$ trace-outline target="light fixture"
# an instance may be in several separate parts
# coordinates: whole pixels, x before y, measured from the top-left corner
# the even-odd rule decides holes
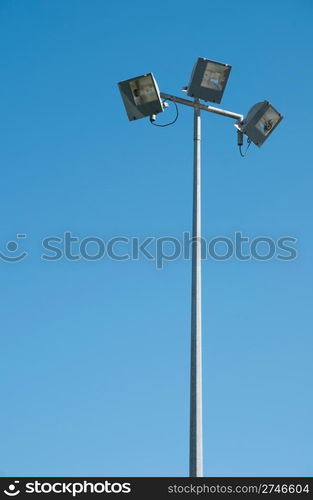
[[[198,58],[198,59],[194,66],[189,85],[187,90],[187,94],[192,97],[197,98],[216,103],[220,103],[222,98],[225,87],[232,67],[229,65],[217,62],[204,58]]]
[[[144,75],[126,80],[118,83],[120,91],[128,117],[130,121],[149,116],[155,115],[163,111],[163,105],[157,83],[152,73],[149,73]]]
[[[202,243],[201,230],[201,112],[204,111],[226,117],[236,121],[235,125],[238,130],[238,144],[241,156],[245,156],[241,150],[243,143],[243,134],[247,135],[249,139],[247,149],[252,141],[259,146],[265,141],[283,117],[274,108],[268,101],[261,102],[252,107],[245,118],[242,114],[226,110],[199,102],[200,99],[217,103],[221,101],[232,66],[199,57],[192,71],[189,86],[183,88],[193,100],[179,97],[159,91],[152,73],[118,83],[129,120],[134,120],[148,115],[152,124],[155,120],[154,115],[164,110],[168,101],[193,108],[194,115],[193,120],[194,127],[192,136],[194,152],[193,157],[193,200],[192,217],[193,223],[192,238],[194,242],[192,254],[191,301],[191,347],[190,370],[190,419],[189,472],[191,477],[203,477],[202,397],[202,348],[201,259]],[[156,124],[160,127],[165,127],[176,122],[178,113],[170,123]]]
[[[283,117],[268,101],[263,101],[254,105],[249,111],[247,115],[241,123],[236,124],[236,127],[250,139],[255,145],[260,146],[262,145],[276,127]]]

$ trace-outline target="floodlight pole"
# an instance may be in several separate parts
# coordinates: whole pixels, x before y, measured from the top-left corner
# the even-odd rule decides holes
[[[201,161],[201,109],[218,114],[239,120],[243,119],[242,115],[210,106],[202,105],[198,99],[195,99],[193,104],[194,110],[194,156],[193,189],[193,217],[192,240],[193,244],[192,251],[192,295],[191,318],[191,351],[190,384],[190,440],[189,473],[190,477],[203,477],[203,439],[202,416],[202,283],[201,260]]]
[[[191,351],[190,386],[190,441],[189,472],[190,477],[203,477],[203,446],[202,423],[202,321],[201,298],[201,112],[199,106],[194,107],[194,150],[193,183],[193,217],[192,240],[192,284],[191,307]],[[199,99],[195,99],[195,103],[199,103]]]
[[[160,93],[161,98],[188,106],[194,108],[194,150],[193,185],[193,211],[192,248],[192,263],[191,330],[191,357],[190,380],[190,434],[189,457],[189,473],[190,477],[203,477],[203,443],[202,420],[202,314],[201,291],[201,110],[235,119],[239,122],[243,121],[244,115],[202,104],[198,98],[193,101],[164,93]]]
[[[203,58],[199,58],[193,71],[190,86],[182,88],[192,97],[197,96],[193,101],[169,94],[160,92],[152,73],[146,74],[137,78],[119,82],[120,89],[129,120],[150,116],[151,124],[156,120],[156,114],[165,110],[166,104],[160,100],[170,101],[194,108],[193,196],[192,251],[192,282],[191,305],[191,357],[190,380],[190,430],[189,471],[190,477],[203,477],[203,442],[202,419],[202,348],[201,257],[202,244],[201,231],[201,110],[227,117],[236,120],[235,126],[237,130],[237,143],[242,157],[241,149],[244,133],[248,136],[249,140],[260,146],[283,117],[273,107],[268,101],[259,102],[251,108],[246,118],[241,114],[200,103],[200,98],[207,101],[220,102],[231,67]],[[213,92],[214,86],[210,89],[210,77],[206,78],[206,63],[224,67],[222,88],[217,93]],[[201,81],[194,75],[195,69],[201,66],[201,72]],[[132,87],[133,81],[145,81],[142,93],[138,82]],[[257,127],[265,117],[264,128],[258,131]],[[160,126],[172,125],[177,119],[179,111],[172,122]],[[139,104],[136,99],[138,91],[141,98]],[[196,91],[193,89],[194,79]],[[202,87],[208,87],[206,92]],[[202,82],[207,79],[207,83]]]

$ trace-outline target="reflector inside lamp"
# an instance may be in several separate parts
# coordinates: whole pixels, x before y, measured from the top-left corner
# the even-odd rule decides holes
[[[271,107],[269,107],[265,113],[261,118],[256,124],[256,128],[265,136],[267,136],[278,122],[281,118],[281,116]]]
[[[157,95],[153,81],[151,75],[147,75],[131,81],[129,83],[133,96],[135,104],[139,105],[154,101],[158,99],[158,95]]]
[[[229,72],[228,68],[219,64],[212,62],[208,62],[201,82],[201,86],[211,89],[216,90],[222,91],[226,83],[226,79]]]

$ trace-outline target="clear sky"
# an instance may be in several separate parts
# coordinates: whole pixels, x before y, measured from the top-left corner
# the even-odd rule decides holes
[[[106,242],[116,236],[140,238],[170,236],[181,239],[183,232],[191,230],[192,176],[192,109],[181,108],[178,122],[169,128],[153,128],[147,120],[128,122],[116,82],[152,71],[162,91],[182,95],[180,88],[187,85],[195,59],[201,56],[233,65],[221,107],[245,114],[254,103],[268,98],[285,118],[261,149],[252,145],[246,158],[239,157],[232,120],[203,112],[203,235],[208,241],[215,237],[233,238],[238,231],[251,239],[263,235],[274,240],[287,235],[296,238],[297,260],[204,260],[203,265],[203,298],[204,468],[206,476],[312,476],[312,356],[313,352],[312,327],[312,35],[313,3],[309,0],[190,2],[173,1],[33,0],[0,0],[0,36],[1,58],[0,101],[1,224],[0,229],[1,316],[0,371],[2,409],[0,415],[0,475],[11,476],[188,476],[190,297],[191,262],[180,258],[156,270],[156,263],[141,256],[138,260],[84,259],[43,260],[42,240],[50,235],[62,239],[67,230],[80,241],[93,236]],[[161,124],[171,119],[175,111],[172,105],[158,120]],[[24,252],[29,255],[14,263],[6,261]],[[90,243],[88,253],[97,252],[96,243]],[[121,255],[128,245],[116,244]]]

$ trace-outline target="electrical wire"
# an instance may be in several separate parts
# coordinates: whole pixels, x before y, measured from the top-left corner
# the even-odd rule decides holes
[[[155,126],[160,127],[166,127],[174,124],[177,120],[179,116],[179,110],[177,105],[176,102],[173,101],[175,105],[176,109],[176,114],[175,118],[171,122],[164,124],[158,124],[153,121],[150,118],[150,123]],[[166,102],[165,100],[164,102]]]
[[[242,151],[242,147],[243,146],[239,145],[239,150],[241,157],[245,157],[251,144],[251,140],[249,139],[247,139],[247,142],[248,144],[244,153]]]

